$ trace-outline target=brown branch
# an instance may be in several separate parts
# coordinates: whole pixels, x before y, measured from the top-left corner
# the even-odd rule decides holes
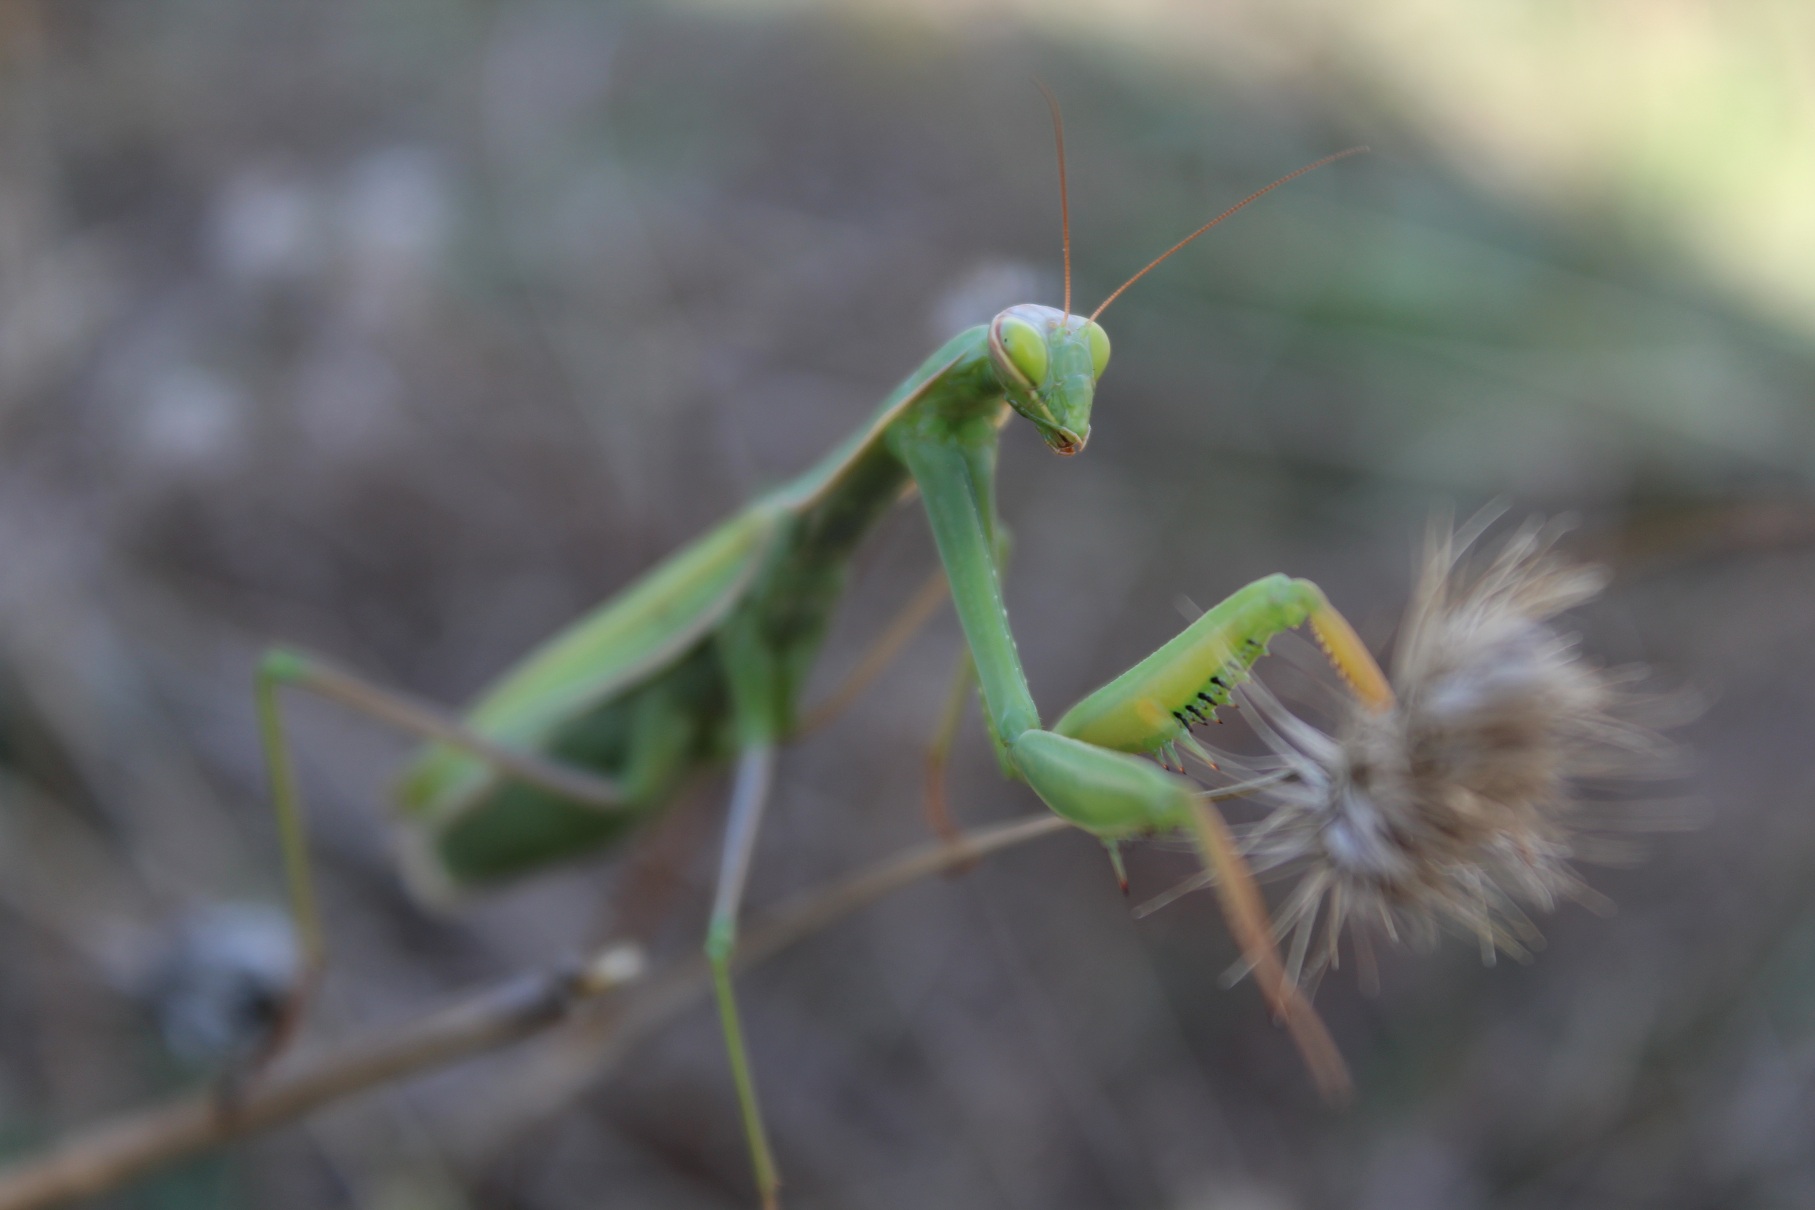
[[[193,1094],[96,1125],[40,1156],[0,1170],[0,1210],[27,1210],[106,1192],[159,1168],[361,1092],[433,1070],[538,1034],[627,983],[637,972],[634,946],[610,946],[578,966],[520,976],[408,1024],[295,1060],[241,1091],[229,1108],[214,1093]],[[916,848],[783,907],[747,931],[739,953],[740,965],[761,961],[910,883],[1070,826],[1056,816],[1045,815],[962,834],[956,844],[937,842]],[[677,962],[641,984],[601,1037],[616,1046],[667,1020],[710,990],[710,975],[703,960]]]

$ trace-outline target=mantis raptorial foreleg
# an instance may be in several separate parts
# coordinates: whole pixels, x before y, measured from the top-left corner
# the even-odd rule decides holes
[[[1143,763],[1153,784],[1143,788],[1130,770],[1122,771],[1120,785],[1102,756],[1137,751],[1176,761],[1172,745],[1187,738],[1192,721],[1208,721],[1276,633],[1308,622],[1328,658],[1366,705],[1380,711],[1391,707],[1394,697],[1386,678],[1349,623],[1311,582],[1275,575],[1250,584],[1211,609],[1148,658],[1078,703],[1056,723],[1053,736],[1016,745],[1016,761],[1035,788],[1046,781],[1049,806],[1113,845],[1119,837],[1140,830],[1142,811],[1161,827],[1183,827],[1191,834],[1246,963],[1277,1014],[1287,1022],[1314,1075],[1330,1096],[1345,1093],[1348,1079],[1337,1049],[1279,961],[1263,899],[1211,795],[1180,789],[1181,780]],[[1081,794],[1075,789],[1092,775],[1104,783],[1097,791]]]
[[[1160,651],[1079,704],[1051,731],[1041,729],[1006,619],[992,541],[993,446],[959,433],[904,434],[895,445],[918,481],[980,682],[992,732],[1014,771],[1057,813],[1112,844],[1121,838],[1159,831],[1184,831],[1192,836],[1207,873],[1215,880],[1233,931],[1275,1012],[1287,1021],[1319,1082],[1333,1095],[1347,1086],[1340,1056],[1278,961],[1260,897],[1220,816],[1193,784],[1132,754],[1166,754],[1206,706],[1213,710],[1277,633],[1308,622],[1337,668],[1366,702],[1382,708],[1393,700],[1385,678],[1349,625],[1312,583],[1276,575],[1252,584],[1206,614]]]
[[[970,699],[977,686],[975,665],[967,647],[958,656],[939,718],[924,758],[923,808],[930,828],[937,837],[954,843],[960,833],[951,812],[945,788],[945,776],[951,750]],[[1005,572],[1012,547],[1010,532],[1000,519],[991,517],[998,573]],[[958,867],[953,873],[960,873],[969,867]],[[992,502],[987,512],[994,512]]]

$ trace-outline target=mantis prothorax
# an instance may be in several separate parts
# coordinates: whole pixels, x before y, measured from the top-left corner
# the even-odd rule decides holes
[[[1024,417],[1055,452],[1074,456],[1088,443],[1095,388],[1111,352],[1098,316],[1131,282],[1266,191],[1358,148],[1322,159],[1241,200],[1150,263],[1087,317],[1071,314],[1070,248],[1062,121],[1049,92],[1058,148],[1065,263],[1065,306],[1017,305],[951,339],[893,391],[866,425],[805,473],[771,490],[527,655],[456,721],[294,652],[272,651],[258,670],[258,703],[295,916],[312,971],[324,953],[311,891],[300,802],[277,701],[281,686],[305,687],[431,740],[404,775],[398,794],[417,882],[446,890],[482,886],[615,843],[672,798],[684,777],[705,764],[736,764],[720,872],[707,941],[726,1042],[762,1202],[777,1205],[778,1174],[765,1133],[730,980],[740,902],[754,842],[773,779],[776,749],[797,730],[802,689],[843,586],[852,551],[913,482],[923,500],[983,698],[988,727],[1008,769],[1058,814],[1113,846],[1126,837],[1181,830],[1193,838],[1256,980],[1329,1092],[1347,1078],[1334,1048],[1279,966],[1260,896],[1208,795],[1143,756],[1173,762],[1190,724],[1210,718],[1276,633],[1308,622],[1338,668],[1364,700],[1384,706],[1392,692],[1362,643],[1313,583],[1275,575],[1249,585],[1203,615],[1182,634],[1044,729],[1021,666],[1003,602],[994,474],[1000,430],[1012,413]]]

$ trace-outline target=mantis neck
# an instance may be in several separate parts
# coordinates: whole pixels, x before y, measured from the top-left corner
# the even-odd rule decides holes
[[[986,350],[979,350],[978,361],[962,362],[930,384],[920,399],[889,427],[888,444],[919,485],[964,634],[974,660],[989,717],[998,739],[1007,744],[1040,723],[1008,623],[1000,582],[994,486],[998,433],[1006,409],[1002,392],[988,366]]]
[[[929,487],[903,455],[900,442],[972,450],[978,466],[971,480],[978,483],[985,505],[981,520],[991,552],[994,548],[994,517],[991,481],[997,430],[1008,405],[989,362],[987,330],[978,326],[952,339],[893,392],[866,427],[807,471],[752,506],[782,516],[786,535],[753,586],[743,610],[762,635],[761,650],[775,662],[774,692],[769,695],[769,732],[784,736],[793,728],[795,708],[833,610],[843,591],[850,558],[866,534],[902,496],[908,475],[913,473],[929,500],[951,498],[950,489]],[[960,589],[958,584],[979,584],[983,570],[994,585],[994,563],[975,571],[954,571],[953,555],[944,559],[963,615],[965,601],[980,589]],[[1013,678],[1020,678],[1018,663],[1012,664]]]

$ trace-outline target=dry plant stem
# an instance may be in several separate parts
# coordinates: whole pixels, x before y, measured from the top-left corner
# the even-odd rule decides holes
[[[827,699],[807,712],[797,726],[791,738],[797,739],[820,729],[847,708],[898,656],[945,602],[948,594],[944,571],[935,571],[923,583],[867,651],[856,668]]]
[[[96,1125],[42,1155],[0,1172],[0,1210],[28,1210],[104,1193],[169,1164],[302,1115],[326,1104],[528,1038],[564,1021],[624,982],[610,971],[620,947],[610,947],[580,966],[519,976],[405,1026],[289,1062],[242,1091],[228,1111],[212,1093],[197,1094]],[[932,874],[1070,827],[1057,816],[1044,815],[962,834],[957,841],[924,845],[787,905],[747,932],[738,956],[740,966],[764,959],[889,894]],[[602,1036],[602,1042],[619,1047],[641,1032],[659,1025],[710,991],[711,973],[703,958],[673,964],[642,984]]]

